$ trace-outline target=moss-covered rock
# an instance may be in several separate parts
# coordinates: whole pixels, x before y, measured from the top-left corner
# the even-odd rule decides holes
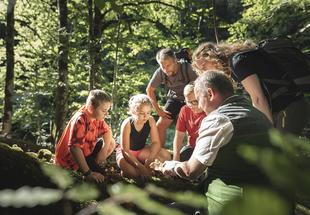
[[[36,159],[38,158],[38,154],[34,152],[26,152],[26,154]]]
[[[32,187],[37,186],[45,187],[54,188],[55,186],[50,180],[47,176],[45,176],[40,167],[38,160],[19,150],[14,147],[11,148],[4,144],[0,144],[0,169],[1,175],[0,179],[1,181],[0,185],[0,189],[10,188],[11,189],[16,189],[22,186],[27,185]]]
[[[50,150],[46,149],[40,149],[37,154],[38,155],[37,157],[43,161],[50,162],[53,155],[53,154]]]
[[[16,151],[24,152],[23,151],[23,149],[16,144],[15,144],[10,148]]]

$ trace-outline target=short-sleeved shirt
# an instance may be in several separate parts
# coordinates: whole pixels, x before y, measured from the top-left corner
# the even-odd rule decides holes
[[[222,114],[220,114],[214,111],[208,114],[208,116],[203,119],[199,131],[199,136],[196,142],[196,146],[193,152],[192,156],[201,163],[207,166],[212,166],[213,163],[217,156],[218,151],[225,145],[230,141],[233,135],[234,128],[232,123],[228,117]]]
[[[264,51],[257,49],[238,53],[233,56],[231,61],[232,71],[232,77],[235,81],[240,82],[252,74],[256,74],[261,81],[263,91],[267,99],[269,99],[269,103],[272,109],[272,112],[278,112],[286,107],[291,103],[296,100],[295,95],[299,91],[297,87],[293,85],[289,86],[288,92],[280,95],[274,98],[271,98],[274,92],[281,92],[281,88],[284,87],[277,84],[275,84],[263,81],[264,79],[277,80],[282,80],[283,73],[267,55]]]
[[[70,151],[70,147],[74,146],[81,148],[84,155],[86,157],[92,153],[95,147],[98,138],[101,137],[111,129],[104,120],[91,119],[84,105],[71,119],[67,125],[61,137],[56,146],[56,152],[55,163],[65,168],[77,170],[79,167],[75,161]]]
[[[184,100],[184,97],[183,92],[184,88],[189,82],[194,81],[197,77],[197,75],[193,70],[190,64],[186,63],[179,63],[180,65],[179,70],[176,74],[172,76],[168,76],[164,73],[160,67],[156,70],[151,79],[149,83],[150,87],[156,88],[161,84],[163,83],[168,90],[169,90],[167,96],[167,97],[179,100]]]
[[[188,136],[188,144],[193,148],[195,148],[196,142],[196,140],[198,136],[198,132],[202,121],[206,116],[205,112],[195,113],[186,105],[181,108],[177,122],[176,126],[176,130],[180,131],[181,132],[187,132]]]

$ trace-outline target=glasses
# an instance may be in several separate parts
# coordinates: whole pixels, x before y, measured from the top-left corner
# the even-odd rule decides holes
[[[191,104],[189,105],[197,106],[198,104],[198,100],[193,100],[191,101],[185,100],[186,104]]]

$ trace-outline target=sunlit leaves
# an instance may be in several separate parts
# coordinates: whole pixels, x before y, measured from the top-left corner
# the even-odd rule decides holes
[[[133,203],[137,206],[143,210],[153,214],[164,215],[168,214],[171,215],[181,215],[185,214],[179,211],[168,207],[150,198],[149,194],[143,190],[133,185],[115,184],[116,185],[112,185],[109,191],[113,197],[114,198],[109,201],[105,202],[102,203],[103,207],[108,207],[109,202],[114,200],[119,203],[129,202]]]
[[[101,215],[134,215],[136,214],[125,209],[117,204],[113,202],[107,202],[100,205],[99,205],[98,209],[98,213]]]
[[[65,196],[67,196],[65,197],[74,201],[85,201],[95,199],[99,196],[99,192],[97,188],[93,185],[85,183],[78,185],[76,185],[66,192]]]
[[[42,164],[41,167],[44,172],[51,180],[51,181],[55,183],[59,188],[64,189],[68,188],[69,186],[73,184],[73,180],[68,171],[54,165],[44,164]]]
[[[164,189],[157,187],[153,185],[148,185],[146,188],[147,191],[151,193],[155,194],[162,197],[171,199],[176,202],[185,204],[191,206],[195,208],[200,208],[207,207],[206,197],[201,195],[199,195],[190,191],[183,192],[179,192],[173,193],[169,192]],[[192,200],[195,199],[195,201]]]
[[[223,215],[229,214],[230,215],[260,215],[264,214],[281,215],[289,215],[289,208],[286,202],[278,195],[270,191],[264,189],[254,188],[247,188],[247,190],[242,198],[235,199],[226,205],[223,209],[220,214]]]
[[[37,205],[47,205],[56,202],[62,198],[63,191],[59,190],[46,188],[36,187],[33,188],[25,186],[15,190],[8,190],[10,189],[0,191],[0,206],[2,207],[6,207],[10,206],[18,208],[23,207],[33,207]]]
[[[250,146],[249,145],[240,147],[241,154],[247,159],[260,167],[266,173],[273,183],[274,186],[294,193],[295,192],[305,196],[310,196],[310,157],[309,140],[299,139],[290,135],[284,135],[274,130],[271,134],[271,139],[276,148],[265,148]]]

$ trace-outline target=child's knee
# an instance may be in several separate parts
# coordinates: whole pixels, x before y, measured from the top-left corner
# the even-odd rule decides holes
[[[128,168],[130,169],[122,169],[121,171],[121,175],[124,177],[135,179],[139,178],[140,176],[138,172],[134,169]]]
[[[163,149],[162,148],[160,152],[160,156],[164,161],[168,160],[171,160],[171,154],[167,151]]]
[[[110,148],[112,150],[114,150],[116,147],[116,143],[114,139],[112,139],[110,143],[109,149]]]

